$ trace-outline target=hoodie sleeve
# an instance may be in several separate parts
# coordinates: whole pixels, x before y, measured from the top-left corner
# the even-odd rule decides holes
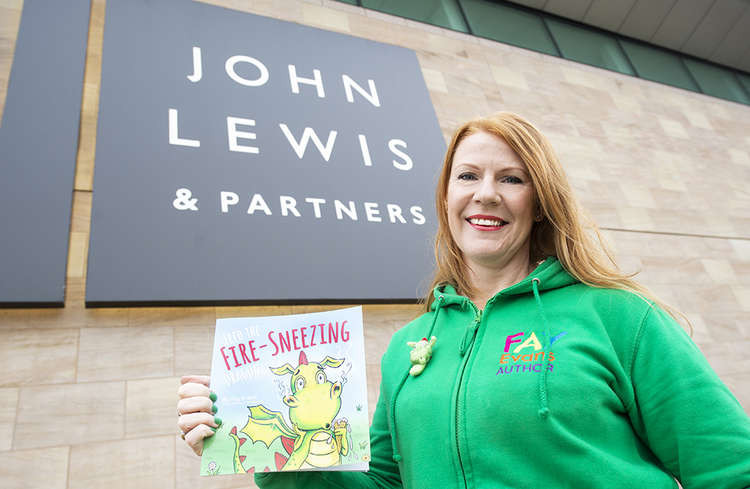
[[[390,434],[386,417],[387,404],[382,393],[382,387],[370,429],[371,457],[369,472],[335,471],[316,471],[261,473],[255,475],[255,483],[262,489],[400,489],[402,485],[398,466],[392,459],[393,454]]]
[[[634,344],[631,368],[631,376],[635,397],[629,412],[635,430],[665,467],[679,480],[685,489],[737,489],[750,487],[750,420],[742,407],[712,369],[703,355],[677,322],[659,308],[651,307],[642,322]]]

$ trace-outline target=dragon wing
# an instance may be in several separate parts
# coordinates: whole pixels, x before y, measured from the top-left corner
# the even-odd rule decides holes
[[[282,435],[294,439],[298,437],[296,433],[288,427],[281,413],[268,410],[264,405],[258,405],[254,406],[247,406],[250,412],[247,424],[240,430],[244,433],[254,442],[260,441],[270,448],[270,444]]]

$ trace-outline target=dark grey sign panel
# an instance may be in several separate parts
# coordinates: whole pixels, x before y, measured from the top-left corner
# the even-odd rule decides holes
[[[87,305],[352,301],[413,300],[432,269],[431,239],[435,229],[434,184],[445,146],[414,51],[196,2],[108,1],[107,6],[87,288]]]
[[[52,0],[25,0],[22,13],[0,131],[0,225],[2,232],[0,243],[0,306],[61,306],[64,302],[65,280],[71,208],[90,6],[89,0],[71,0],[63,2]]]

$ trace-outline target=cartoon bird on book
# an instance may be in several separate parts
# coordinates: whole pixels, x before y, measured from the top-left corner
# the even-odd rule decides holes
[[[291,395],[284,396],[283,401],[289,408],[289,416],[291,427],[286,423],[282,413],[270,410],[261,404],[247,407],[250,412],[247,424],[240,430],[254,442],[263,442],[268,448],[279,437],[289,456],[287,457],[277,452],[275,458],[277,469],[281,471],[328,467],[341,463],[341,457],[346,456],[349,451],[346,419],[334,420],[340,409],[342,386],[340,382],[330,382],[327,378],[324,367],[338,367],[345,361],[327,356],[320,362],[309,362],[304,351],[300,351],[299,364],[296,368],[287,363],[279,367],[271,369],[274,374],[281,375],[291,374]],[[246,472],[242,464],[245,457],[239,454],[240,447],[247,439],[238,437],[236,426],[229,432],[235,443],[234,466],[236,474]]]

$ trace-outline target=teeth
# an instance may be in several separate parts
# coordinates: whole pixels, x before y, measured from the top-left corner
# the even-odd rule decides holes
[[[492,226],[502,226],[505,222],[501,220],[494,220],[482,218],[472,218],[468,220],[473,224],[477,225]]]

